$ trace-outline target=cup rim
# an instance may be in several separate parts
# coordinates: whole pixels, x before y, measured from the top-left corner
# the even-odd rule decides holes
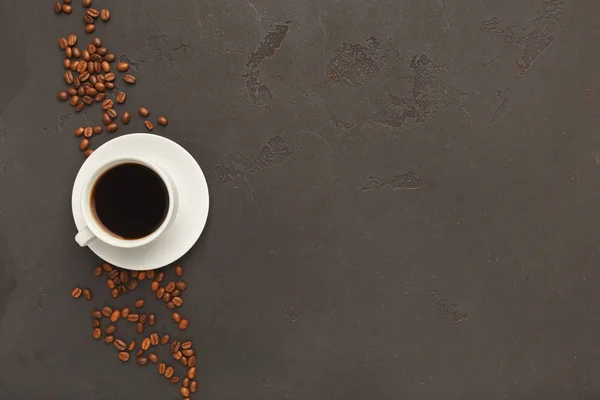
[[[159,167],[154,163],[142,158],[136,157],[116,157],[107,160],[92,174],[88,178],[82,188],[81,205],[82,215],[87,228],[92,232],[97,239],[115,247],[126,248],[131,248],[143,246],[151,242],[160,236],[168,226],[173,216],[175,199],[174,192],[171,182],[167,174]],[[98,179],[107,171],[121,164],[136,163],[148,167],[161,178],[166,188],[169,199],[169,203],[166,215],[160,226],[149,235],[142,238],[129,240],[121,238],[107,231],[97,219],[92,209],[91,202],[91,193]]]

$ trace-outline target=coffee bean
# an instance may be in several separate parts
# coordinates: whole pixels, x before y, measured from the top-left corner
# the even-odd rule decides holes
[[[185,387],[181,387],[180,392],[183,397],[189,397],[190,395],[190,391],[189,389]]]
[[[191,393],[196,393],[198,388],[198,383],[196,381],[192,381],[189,388]]]
[[[179,382],[180,380],[181,379],[177,376],[172,376],[174,377],[171,377],[169,381],[170,383],[175,384]]]
[[[151,289],[154,293],[159,288],[160,284],[159,282],[155,281],[153,281],[151,285]]]
[[[136,325],[136,331],[138,334],[142,334],[143,333],[145,329],[144,324],[140,323],[142,322],[137,322]]]
[[[70,34],[67,39],[68,46],[72,46],[71,47],[75,45],[77,41],[77,36],[74,34]]]
[[[65,55],[67,58],[71,58],[72,56],[72,49],[71,47],[67,47],[65,50]]]
[[[158,299],[162,298],[165,292],[165,289],[163,287],[159,287],[156,291],[155,294],[157,299]]]
[[[85,94],[85,88],[80,86],[77,90],[76,94],[78,95],[76,96],[84,96]]]
[[[72,62],[71,62],[69,67],[72,71],[76,71],[80,63],[80,61],[74,61]]]
[[[93,33],[95,30],[96,29],[95,24],[87,24],[85,27],[86,34],[87,33]]]
[[[93,98],[89,96],[83,96],[82,99],[81,99],[84,104],[89,105],[93,104]]]
[[[84,13],[83,20],[86,24],[93,24],[95,21],[95,19],[89,15]]]
[[[90,7],[92,4],[92,0],[82,0],[82,6],[85,7]]]
[[[110,288],[108,289],[113,289],[117,286],[116,285],[113,279],[108,279],[107,282],[107,286]]]
[[[185,349],[187,350],[182,350],[182,354],[187,357],[190,357],[194,355],[195,353],[196,352],[192,349]]]
[[[125,286],[123,285],[119,285],[118,290],[120,295],[121,294],[126,294],[127,292],[127,290]]]
[[[169,125],[168,124],[168,120],[167,118],[163,116],[159,116],[158,121],[159,124],[163,126]]]
[[[187,357],[183,356],[180,360],[180,362],[183,366],[187,366],[187,361],[188,361]]]
[[[107,89],[110,90],[111,90],[115,88],[115,86],[114,82],[106,82],[105,84]]]
[[[73,47],[72,51],[73,57],[78,58],[81,56],[80,50],[76,47]]]
[[[160,343],[159,339],[159,335],[156,333],[152,333],[150,337],[151,344],[154,346],[156,346]]]
[[[164,376],[169,379],[174,375],[174,368],[170,366],[165,370]]]
[[[182,387],[190,388],[189,387],[191,383],[191,380],[187,377],[182,380]]]
[[[102,318],[103,315],[101,311],[99,310],[93,310],[92,313],[93,318],[100,319],[98,318]]]
[[[139,115],[143,117],[148,117],[150,115],[150,111],[146,108],[144,107],[140,107],[138,111]]]
[[[181,351],[176,351],[178,352],[173,353],[173,358],[176,360],[180,360],[183,356]]]
[[[135,84],[136,80],[135,76],[128,74],[124,76],[124,81],[129,84]]]
[[[79,102],[75,107],[75,111],[77,112],[81,112],[82,111],[84,107],[84,103],[83,102]]]
[[[92,61],[88,61],[87,64],[87,71],[90,73],[94,73],[95,71],[94,66],[94,62]]]
[[[194,367],[196,364],[196,358],[195,356],[191,356],[188,360],[188,364],[187,362],[188,367]]]
[[[128,112],[124,112],[121,117],[122,122],[127,125],[128,124],[129,124],[131,118],[131,114]],[[153,291],[155,291],[154,288]]]
[[[161,335],[159,343],[162,345],[164,345],[168,344],[170,340],[170,336],[167,334]],[[152,313],[151,316],[153,315]]]
[[[119,290],[117,288],[113,288],[111,291],[111,297],[114,298],[118,298],[119,296]]]
[[[93,271],[94,276],[96,277],[100,277],[102,275],[103,271],[102,267],[100,266],[96,266]],[[78,135],[77,132],[79,129],[83,129],[83,127],[79,127],[76,131],[75,135],[77,136],[81,136],[82,135]]]
[[[172,318],[174,322],[179,323],[181,320],[181,315],[179,313],[175,312],[172,314]]]
[[[115,269],[113,269],[109,271],[109,277],[113,279],[115,279],[119,274],[119,270]]]
[[[89,139],[84,138],[84,139],[81,140],[80,145],[79,147],[81,151],[85,151],[89,146],[90,142]]]
[[[186,341],[181,344],[181,348],[185,350],[193,348],[192,347],[193,343],[190,341]]]
[[[128,70],[129,68],[129,63],[125,62],[119,62],[117,65],[117,70],[121,72],[124,72]]]
[[[63,0],[63,3],[66,4],[71,4],[72,2],[72,0]]]
[[[113,100],[109,99],[106,99],[102,104],[102,109],[104,110],[108,110],[112,108],[113,108],[114,104]]]
[[[159,360],[158,356],[154,353],[150,353],[148,357],[151,362],[157,364]]]
[[[60,3],[59,2],[55,2],[54,5],[54,10],[56,14],[60,14],[62,12],[62,8]]]
[[[134,350],[136,344],[135,340],[131,340],[131,341],[128,346],[127,350],[130,351]]]
[[[97,75],[98,74],[102,72],[102,68],[101,63],[100,61],[94,61],[94,71]],[[92,58],[93,60],[93,57]]]
[[[72,6],[71,6],[68,4],[63,4],[61,8],[62,8],[62,12],[64,12],[66,14],[71,14],[72,10]]]
[[[134,302],[134,306],[137,308],[141,308],[143,307],[145,302],[144,301],[143,299],[139,299]]]
[[[86,95],[88,96],[95,97],[98,93],[96,89],[92,87],[86,87],[85,92]]]
[[[138,285],[138,281],[134,279],[135,280],[132,280],[129,284],[129,290],[132,291],[136,289]]]
[[[98,103],[102,102],[105,98],[106,97],[105,93],[99,93],[95,96],[94,101]],[[108,119],[110,120],[110,118]],[[110,121],[108,122],[110,123]],[[104,122],[104,119],[103,120]]]
[[[72,293],[72,297],[76,299],[80,297],[82,294],[82,289],[78,287],[74,289],[73,289]]]
[[[110,117],[107,113],[103,113],[103,123],[106,125],[108,125],[112,123],[112,119]]]
[[[96,54],[103,57],[107,54],[108,54],[108,50],[104,47],[98,47],[96,51]],[[103,60],[100,61],[108,61],[103,59]]]
[[[172,301],[173,304],[177,307],[181,307],[183,304],[183,299],[180,297],[174,297]]]
[[[114,109],[110,108],[112,109],[106,110],[106,112],[111,119],[115,119],[117,117],[117,113]]]
[[[62,37],[59,40],[59,45],[62,50],[66,50],[66,49],[68,46],[68,42],[66,38]]]
[[[144,357],[138,357],[137,361],[138,365],[144,366],[142,365],[147,365],[149,361],[148,358]]]
[[[101,17],[102,21],[108,21],[110,18],[110,13],[108,9],[102,9],[101,12]]]
[[[184,330],[188,328],[189,322],[187,319],[183,318],[179,323],[179,328],[182,330]]]
[[[163,281],[165,276],[164,272],[159,272],[156,276],[155,281],[160,282],[162,282]]]
[[[141,314],[139,320],[140,323],[145,324],[147,321],[147,315],[145,314]]]
[[[165,288],[165,291],[169,293],[173,292],[173,289],[174,291],[176,286],[175,282],[172,282],[172,281],[168,283]]]
[[[67,89],[67,94],[70,96],[77,95],[77,89],[71,87]]]
[[[105,336],[104,341],[106,345],[111,344],[113,343],[115,339],[113,335],[108,335],[110,336]]]
[[[96,51],[96,46],[92,43],[90,43],[87,48],[87,50],[90,54],[91,55],[95,53]]]
[[[62,91],[57,93],[57,99],[61,101],[66,101],[69,97],[68,93],[64,91]]]
[[[187,377],[192,380],[196,377],[196,368],[194,367],[192,367],[188,369]]]
[[[96,18],[100,15],[100,13],[97,9],[91,8],[89,8],[86,12],[86,14],[90,16],[95,19]]]
[[[94,151],[93,149],[87,149],[84,153],[85,157],[88,157],[92,155]]]
[[[134,313],[130,313],[127,318],[129,322],[135,322],[139,321],[139,315]]]
[[[110,123],[106,128],[108,132],[114,132],[118,130],[118,125],[114,123]]]
[[[93,129],[93,133],[94,135],[98,135],[102,133],[103,129],[101,126],[95,126]]]
[[[93,331],[93,335],[94,339],[99,339],[101,337],[102,333],[101,329],[99,328],[94,328]]]
[[[89,62],[91,60],[91,56],[87,49],[84,49],[81,55],[83,60],[87,62]]]
[[[91,138],[93,134],[93,128],[88,126],[84,130],[84,136],[87,138]]]
[[[103,61],[103,57],[98,54],[91,54],[90,59],[92,61],[96,63],[96,62],[101,63]],[[101,67],[101,64],[100,65]]]
[[[146,127],[149,131],[152,131],[154,126],[153,125],[150,121],[146,120],[144,123]]]
[[[92,300],[93,296],[93,295],[90,289],[89,288],[85,288],[83,291],[83,294],[87,301],[88,300]]]
[[[102,42],[103,43],[101,39],[97,37],[94,37],[92,40],[92,44],[98,48],[102,46]]]
[[[176,308],[176,306],[172,303],[174,302],[169,302],[166,304],[166,308],[170,310],[172,310]]]
[[[113,311],[111,307],[107,306],[106,306],[102,308],[102,313],[105,317],[109,317],[111,316]]]
[[[100,326],[100,321],[96,319],[94,319],[92,324],[93,328],[101,327]]]
[[[170,351],[173,353],[179,351],[181,344],[179,340],[175,340],[171,343],[170,347]]]
[[[121,314],[120,310],[114,310],[110,317],[110,319],[112,322],[116,322],[120,319],[121,315]]]
[[[110,264],[106,263],[104,263],[103,262],[102,267],[105,270],[103,271],[109,272],[113,270],[113,268]]]
[[[124,103],[126,99],[126,93],[121,91],[121,92],[118,93],[116,97],[116,102],[120,104]]]
[[[176,297],[181,297],[181,291],[177,289],[175,290],[174,290],[171,294],[173,298]]]
[[[104,60],[110,63],[114,62],[116,58],[116,55],[112,53],[109,53],[104,56]]]
[[[101,67],[104,72],[106,73],[110,72],[111,68],[109,63],[105,61],[102,61],[101,63]]]
[[[171,299],[172,295],[169,293],[165,293],[162,298],[165,303],[169,303]]]
[[[141,347],[144,351],[148,350],[151,344],[151,340],[149,338],[145,338],[142,342]]]
[[[138,279],[141,281],[146,279],[147,275],[147,272],[145,271],[139,271],[138,275]]]
[[[114,81],[116,76],[113,72],[106,74],[105,77],[104,76],[106,82],[110,82]]]
[[[69,85],[73,83],[74,79],[72,72],[69,70],[64,73],[64,77],[65,83],[69,84]]]
[[[161,376],[162,375],[165,373],[166,369],[166,364],[164,363],[160,363],[158,367],[158,372]]]
[[[113,344],[115,348],[116,348],[121,351],[123,351],[127,348],[127,344],[122,340],[120,339],[116,339]]]
[[[128,362],[130,357],[129,353],[125,352],[120,352],[118,355],[119,360],[121,360],[123,362]]]
[[[105,334],[108,335],[112,335],[117,329],[115,325],[109,325],[105,330]]]

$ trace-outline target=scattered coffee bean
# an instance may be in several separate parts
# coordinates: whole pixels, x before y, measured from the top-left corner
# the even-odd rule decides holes
[[[86,87],[85,90],[85,94],[88,96],[95,97],[98,93],[98,92],[95,88],[91,87]]]
[[[72,52],[73,57],[75,58],[79,58],[81,55],[80,51],[77,47],[73,47]]]
[[[93,98],[89,96],[83,96],[82,101],[84,104],[89,105],[93,104]]]
[[[95,21],[95,19],[88,14],[86,12],[83,17],[83,21],[87,24],[93,24]]]
[[[128,307],[124,307],[121,312],[121,317],[124,319],[128,319],[128,317],[130,314],[130,309]]]
[[[114,132],[118,130],[118,125],[113,123],[110,123],[106,128],[108,132]]]
[[[184,330],[188,328],[189,323],[187,319],[183,318],[179,323],[179,328],[182,330]]]
[[[111,316],[113,311],[111,307],[107,306],[106,306],[102,308],[102,313],[105,317],[109,317]]]
[[[109,336],[105,336],[104,341],[106,345],[111,344],[113,343],[115,339],[113,335],[107,335]]]
[[[84,103],[83,102],[79,102],[75,107],[75,111],[77,112],[81,112],[82,111],[84,107]]]
[[[120,339],[116,339],[113,344],[115,348],[116,348],[121,351],[123,351],[127,348],[127,344],[122,340]]]
[[[176,287],[176,283],[171,281],[166,285],[165,290],[168,293],[170,293],[174,291]]]
[[[118,288],[119,293],[121,294],[125,294],[127,293],[127,289],[124,285],[120,285]]]
[[[85,7],[90,7],[92,4],[92,0],[82,0],[82,6]]]
[[[157,299],[158,299],[162,298],[165,293],[165,289],[163,287],[159,287],[156,291],[155,294]]]
[[[102,133],[103,129],[101,126],[95,126],[93,129],[93,133],[94,135],[98,135]]]
[[[66,14],[71,14],[72,10],[72,6],[71,6],[68,4],[63,4],[61,8],[62,8],[62,12],[64,12]]]
[[[113,270],[113,268],[110,264],[106,263],[105,262],[102,266],[102,269],[103,267],[104,271],[109,272]]]
[[[175,312],[172,314],[172,318],[174,322],[179,323],[181,320],[181,315],[179,313]]]
[[[120,104],[124,103],[126,99],[126,93],[121,91],[121,92],[118,93],[116,97],[116,102]]]
[[[103,42],[102,41],[100,38],[96,37],[95,36],[92,40],[92,44],[97,47],[101,47]]]
[[[77,89],[76,89],[72,87],[71,87],[67,89],[67,94],[68,92],[69,96],[72,96],[77,94]]]
[[[182,281],[178,281],[177,283],[176,281],[176,288],[179,290],[183,291],[187,289],[187,285],[186,282]]]
[[[187,357],[183,356],[180,360],[181,365],[186,366],[187,366],[187,361],[188,361]]]
[[[160,341],[158,342],[162,345],[165,345],[169,343],[170,339],[170,338],[169,334],[164,334],[164,335],[160,337]]]
[[[70,34],[67,39],[68,45],[68,46],[72,46],[71,47],[75,45],[77,41],[77,36],[74,34]]]
[[[91,8],[89,8],[86,12],[86,14],[90,16],[95,19],[96,18],[100,15],[100,13],[97,9]]]
[[[173,358],[176,360],[180,360],[183,356],[182,352],[180,351],[176,351],[178,352],[173,353]]]
[[[110,18],[110,13],[108,9],[102,9],[101,12],[101,17],[102,21],[108,21]]]
[[[172,310],[176,308],[175,304],[173,302],[169,302],[166,304],[166,308],[170,310]]]
[[[191,356],[188,360],[188,364],[187,362],[188,367],[194,367],[196,364],[196,358],[195,356]]]
[[[103,123],[106,125],[110,125],[112,123],[112,119],[110,117],[107,113],[103,113]]]
[[[194,367],[192,367],[188,369],[187,377],[192,380],[195,378],[196,374],[196,368]]]
[[[155,271],[154,270],[151,270],[147,271],[147,278],[150,279],[154,279],[155,275]]]
[[[138,274],[138,280],[140,280],[141,281],[146,279],[147,275],[148,274],[144,271],[140,271]]]
[[[98,47],[96,51],[96,54],[103,57],[108,54],[108,52],[107,48],[103,47]],[[108,63],[108,60],[105,60],[103,59],[99,61],[107,61]]]
[[[73,73],[69,70],[64,73],[64,79],[65,83],[69,84],[69,85],[73,83],[74,81]]]
[[[140,107],[138,111],[139,115],[143,117],[148,117],[150,115],[150,111],[146,108],[144,107]]]
[[[159,124],[163,126],[169,125],[168,124],[168,120],[167,118],[163,116],[159,116],[158,121]]]
[[[175,340],[171,343],[170,347],[170,351],[173,353],[179,351],[181,344],[179,340]]]
[[[113,279],[108,279],[107,281],[107,285],[109,289],[113,289],[117,286],[116,285]]]
[[[108,110],[112,108],[113,108],[114,104],[113,100],[109,99],[106,99],[102,104],[102,109],[104,110]]]
[[[112,322],[116,322],[120,319],[121,315],[121,314],[120,310],[114,310],[110,317],[110,319]]]
[[[189,388],[191,381],[191,380],[187,377],[182,380],[182,387],[184,387]]]
[[[190,395],[190,390],[187,388],[182,386],[180,390],[181,395],[184,397],[189,397]]]
[[[81,151],[85,151],[89,146],[90,142],[89,139],[84,138],[84,139],[81,140],[80,145],[79,147]],[[83,104],[82,102],[81,104]]]
[[[103,271],[102,267],[100,266],[96,266],[94,269],[93,273],[95,277],[99,277],[102,275]],[[75,133],[76,136],[80,136],[82,135],[78,135],[77,132],[80,129],[84,129],[81,127],[77,129]]]
[[[93,296],[93,295],[90,289],[89,288],[85,288],[83,291],[83,294],[87,301],[88,300],[92,300]]]
[[[65,56],[70,59],[72,56],[72,49],[71,47],[67,47],[65,50]]]
[[[148,357],[151,362],[157,364],[159,360],[158,356],[154,353],[150,353]]]
[[[159,342],[159,337],[157,333],[152,333],[150,337],[150,341],[153,346],[157,346],[158,345],[160,341]]]
[[[146,127],[149,131],[152,131],[154,126],[153,125],[150,121],[146,120],[144,123]]]
[[[156,281],[153,281],[151,285],[151,290],[154,292],[156,292],[160,285],[160,283]]]
[[[109,53],[104,56],[104,60],[110,63],[114,62],[116,59],[116,55],[112,53]]]
[[[124,76],[124,81],[129,84],[135,84],[136,80],[135,76],[128,74]]]
[[[78,287],[74,289],[73,289],[72,293],[72,297],[76,299],[80,297],[82,294],[82,289]]]
[[[119,360],[121,360],[123,362],[128,362],[130,357],[129,353],[125,352],[120,352],[118,355]]]
[[[121,72],[123,72],[128,71],[129,67],[129,63],[125,62],[121,62],[117,64],[117,70]]]
[[[196,381],[192,381],[189,388],[191,393],[196,393],[198,388],[198,383]]]
[[[172,303],[177,307],[179,307],[183,305],[183,299],[180,297],[175,297],[172,299]]]
[[[132,291],[136,289],[138,285],[138,281],[134,279],[129,283],[129,290]]]
[[[137,361],[138,365],[147,365],[149,361],[148,358],[144,357],[138,357]]]
[[[79,97],[77,96],[72,96],[70,100],[70,102],[71,106],[75,107],[78,103],[79,101]]]
[[[177,290],[174,290],[171,294],[173,298],[176,297],[181,297],[181,291],[179,289],[175,289]]]
[[[110,82],[114,81],[116,77],[114,73],[111,72],[111,73],[106,74],[104,77],[106,82]]]
[[[181,379],[177,376],[172,376],[174,377],[171,377],[169,381],[170,383],[175,384],[179,382],[180,380]]]
[[[92,313],[93,318],[100,319],[98,318],[102,318],[103,314],[100,310],[93,310]]]
[[[59,40],[59,45],[62,50],[66,50],[66,49],[68,46],[68,42],[66,38],[62,37]]]
[[[87,138],[91,138],[93,135],[93,128],[88,126],[84,130],[84,136]]]
[[[94,86],[97,91],[100,92],[105,92],[106,88],[105,84],[100,82],[97,82]],[[112,100],[109,99],[104,101],[110,101],[112,105]],[[104,109],[104,104],[103,107]]]
[[[139,315],[134,313],[130,313],[127,318],[129,322],[138,322],[139,320]]]
[[[191,349],[193,344],[191,341],[186,341],[181,344],[181,348],[184,350]]]
[[[102,61],[101,63],[101,67],[103,71],[103,72],[107,73],[110,72],[111,68],[109,63],[106,61]]]
[[[165,373],[166,369],[166,364],[164,363],[160,363],[158,367],[158,372],[161,376],[162,375]]]
[[[170,366],[165,370],[164,376],[169,379],[174,375],[174,368]]]
[[[112,290],[111,288],[111,297],[114,298],[118,298],[119,296],[119,290],[117,288],[113,288]]]
[[[156,277],[155,279],[157,282],[161,282],[163,281],[165,276],[164,272],[159,272]]]
[[[93,331],[93,335],[94,339],[98,339],[102,336],[102,332],[100,328],[94,328]]]
[[[147,315],[145,314],[141,314],[139,317],[139,322],[143,324],[145,324],[147,320]]]
[[[60,14],[62,11],[62,7],[60,3],[59,2],[55,2],[54,5],[54,10],[56,14]]]
[[[101,327],[100,326],[100,321],[96,319],[94,319],[92,324],[93,328]]]
[[[136,344],[135,340],[131,340],[131,341],[128,346],[127,350],[130,351],[134,350]]]
[[[105,330],[105,334],[108,335],[112,335],[117,329],[115,325],[109,325]]]
[[[182,350],[182,354],[187,357],[191,357],[191,356],[195,355],[195,351],[192,349],[184,349],[186,350]]]
[[[86,34],[87,33],[93,33],[95,30],[96,29],[95,24],[87,24],[85,27]]]
[[[57,99],[61,101],[64,101],[68,100],[69,96],[67,92],[63,91],[61,91],[57,93]]]
[[[137,308],[142,308],[144,305],[145,301],[143,299],[139,299],[134,302],[134,306]]]
[[[111,119],[115,119],[117,117],[117,113],[113,108],[106,110],[106,112]]]
[[[143,333],[145,328],[144,329],[144,324],[140,323],[142,322],[137,322],[136,325],[136,331],[138,334],[142,334]]]
[[[87,50],[90,54],[94,54],[96,51],[96,46],[92,43],[90,43],[87,48]]]

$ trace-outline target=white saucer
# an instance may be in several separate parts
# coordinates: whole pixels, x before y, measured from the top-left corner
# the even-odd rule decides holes
[[[170,175],[178,192],[179,207],[177,214],[168,228],[154,241],[141,247],[128,249],[113,247],[97,239],[89,243],[88,247],[101,258],[108,263],[131,270],[146,270],[159,268],[175,261],[181,257],[193,246],[200,236],[207,221],[209,206],[209,197],[207,181],[200,167],[193,157],[180,145],[166,138],[152,134],[138,133],[125,135],[109,141],[97,149],[83,164],[75,180],[72,195],[72,208],[74,218],[78,231],[86,226],[80,209],[82,189],[85,179],[102,161],[110,157],[125,156],[143,157],[161,166]]]

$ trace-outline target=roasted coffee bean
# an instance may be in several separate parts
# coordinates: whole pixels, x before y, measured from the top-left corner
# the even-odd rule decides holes
[[[194,344],[190,341],[186,341],[181,344],[181,348],[184,350],[191,349],[193,345]]]
[[[127,283],[129,280],[129,275],[127,271],[121,271],[119,275],[120,279],[122,283]]]
[[[83,19],[86,24],[93,24],[95,21],[95,19],[89,15],[88,14],[84,14]]]
[[[172,295],[169,293],[165,293],[162,298],[165,303],[169,303],[171,299]]]
[[[180,362],[183,366],[187,366],[187,361],[188,361],[187,357],[184,356],[179,360]]]
[[[103,129],[101,126],[95,126],[93,129],[93,133],[94,135],[98,135],[102,133]]]
[[[160,285],[159,282],[155,281],[153,281],[151,285],[151,289],[153,292],[157,292],[156,291]]]
[[[71,87],[67,89],[67,94],[70,96],[77,95],[77,89]]]
[[[171,343],[170,347],[170,351],[173,353],[179,351],[181,344],[179,340],[175,340]]]
[[[68,42],[66,38],[62,37],[59,40],[59,45],[62,50],[66,50],[66,49],[68,46]]]
[[[172,281],[168,283],[165,288],[165,291],[169,293],[173,292],[173,289],[174,291],[176,286],[175,282],[172,282]]]
[[[113,288],[112,290],[111,288],[111,297],[114,298],[118,298],[119,296],[119,290],[117,288]]]
[[[164,374],[166,370],[166,364],[164,363],[160,363],[158,367],[158,372],[160,375],[164,375]]]
[[[73,82],[73,87],[77,89],[81,86],[81,82],[79,78],[75,76],[74,75]],[[67,71],[70,72],[72,71]]]
[[[191,380],[187,377],[182,380],[182,387],[184,387],[189,388],[191,381]]]
[[[104,110],[108,110],[113,108],[114,104],[113,100],[109,99],[106,99],[102,104],[102,109]]]
[[[159,272],[157,275],[155,280],[158,282],[162,282],[163,281],[165,276],[164,272]]]
[[[138,280],[140,280],[141,281],[146,279],[147,275],[146,271],[140,271],[138,274]]]
[[[104,340],[105,344],[109,344],[113,343],[115,339],[113,335],[107,335],[109,336],[105,336]]]
[[[115,88],[115,86],[114,82],[106,82],[105,85],[108,90],[111,90]]]
[[[102,318],[103,314],[100,310],[93,310],[92,313],[93,318],[100,319],[98,318]]]
[[[73,71],[77,71],[78,66],[79,68],[80,61],[72,61],[69,68]]]
[[[80,96],[84,96],[85,94],[85,88],[80,86],[77,90],[77,95]]]
[[[61,9],[62,7],[62,12],[66,14],[71,14],[72,10],[72,6],[71,6],[68,4],[62,4]]]
[[[88,300],[92,300],[93,296],[93,295],[90,289],[89,288],[85,288],[83,291],[83,294],[87,301]]]
[[[189,389],[185,387],[181,387],[180,391],[181,395],[185,398],[190,396],[190,391]]]
[[[134,313],[130,313],[127,318],[129,322],[135,322],[139,321],[139,315]]]
[[[179,307],[183,305],[183,299],[180,297],[175,297],[172,299],[172,303],[177,307]]]
[[[114,310],[110,317],[110,319],[112,322],[116,322],[120,319],[121,315],[121,314],[120,310]]]
[[[102,268],[105,270],[103,271],[109,272],[113,270],[113,268],[110,264],[106,263],[103,263]]]
[[[83,96],[82,101],[84,104],[89,105],[93,104],[93,98],[89,96]]]
[[[71,47],[67,47],[65,50],[65,56],[70,59],[73,55],[72,53],[72,49]]]
[[[124,72],[128,70],[129,68],[129,63],[125,62],[121,62],[117,64],[117,70],[121,72]]]
[[[117,329],[115,325],[109,325],[105,330],[105,334],[108,335],[112,335]]]
[[[93,134],[93,128],[88,126],[84,130],[84,136],[87,138],[91,138]]]
[[[183,318],[179,323],[179,328],[182,330],[184,330],[188,328],[189,322],[187,319]]]
[[[86,72],[87,72],[87,65],[89,65],[85,62],[80,62],[77,66],[77,73],[78,71],[80,75]]]
[[[124,307],[121,312],[121,316],[123,319],[127,319],[131,312],[129,308],[128,307]]]
[[[87,33],[93,33],[95,30],[96,29],[95,24],[87,24],[85,27],[86,34]]]
[[[102,275],[103,271],[102,267],[100,266],[96,266],[94,269],[93,273],[95,277],[99,277]],[[76,136],[80,136],[82,135],[77,135],[77,130],[75,134]],[[83,129],[83,127],[81,127],[77,129]]]
[[[116,58],[116,55],[112,53],[109,53],[104,56],[104,60],[110,63],[114,62]]]
[[[163,116],[159,116],[158,121],[159,124],[163,126],[169,125],[168,124],[168,120],[167,118]]]
[[[181,297],[181,291],[177,289],[175,289],[171,294],[173,298],[176,297]]]
[[[136,80],[135,76],[128,74],[124,76],[124,81],[129,84],[135,84]]]
[[[94,64],[93,61],[88,61],[87,64],[87,70],[89,73],[93,73],[95,72],[94,68]]]
[[[151,342],[150,338],[145,338],[142,342],[141,347],[144,351],[148,350],[151,344]]]
[[[81,112],[82,111],[84,107],[84,103],[83,102],[79,102],[75,107],[75,111],[77,112]]]
[[[77,36],[74,34],[70,34],[67,39],[68,46],[74,46],[76,44],[77,40]]]
[[[83,82],[87,81],[90,77],[90,73],[87,71],[85,71],[79,75],[79,78],[81,82]]]
[[[97,74],[93,76],[96,80],[93,84],[94,86],[97,83],[105,83],[105,79],[104,75],[100,74]]]
[[[92,324],[93,328],[101,327],[100,326],[100,321],[96,319],[94,319]]]
[[[117,113],[114,109],[110,108],[112,109],[106,110],[106,112],[111,119],[115,119],[117,117]]]
[[[108,54],[108,50],[104,47],[98,47],[96,51],[96,55],[97,54],[103,57],[107,54]],[[102,59],[104,60],[102,61],[108,61],[106,60]]]
[[[164,376],[169,379],[174,376],[174,368],[170,366],[165,370]]]
[[[161,336],[159,342],[161,345],[165,345],[169,343],[170,339],[170,336],[167,334],[165,334]]]
[[[149,279],[153,279],[155,276],[155,272],[154,270],[151,270],[147,271],[147,278]]]
[[[89,146],[90,142],[89,139],[85,138],[81,140],[80,145],[79,147],[81,151],[85,151]]]
[[[144,357],[139,357],[137,360],[138,365],[147,365],[149,361],[148,358]]]
[[[150,115],[150,111],[146,108],[144,107],[140,107],[138,111],[139,115],[143,117],[148,117]]]
[[[194,367],[196,364],[196,358],[193,354],[193,356],[190,356],[189,360],[188,358],[188,364],[187,362],[188,367]]]
[[[130,351],[134,350],[136,344],[135,340],[131,340],[131,341],[128,346],[127,350]]]
[[[118,125],[114,123],[112,123],[108,125],[106,129],[107,129],[108,132],[114,132],[118,130]]]
[[[64,79],[65,83],[69,84],[69,85],[73,83],[74,79],[72,72],[69,70],[64,73]]]
[[[173,353],[173,358],[176,360],[180,360],[183,356],[181,351],[176,351],[178,352]]]
[[[179,323],[181,320],[181,315],[179,313],[175,312],[172,314],[172,318],[174,322]]]
[[[176,308],[176,307],[173,302],[169,302],[166,304],[166,308],[170,310],[172,310]]]
[[[96,63],[97,62],[101,63],[103,61],[103,57],[97,54],[91,54],[90,59],[92,61]]]
[[[110,288],[108,289],[112,289],[116,287],[114,280],[110,279],[107,280],[107,286]]]
[[[151,362],[157,364],[159,360],[158,356],[154,353],[150,353],[148,357]]]
[[[102,72],[101,62],[99,61],[94,61],[94,72],[98,74]]]
[[[120,352],[118,355],[119,360],[123,361],[121,362],[125,362],[129,361],[130,356],[129,353],[125,352]]]
[[[113,269],[109,271],[109,277],[113,279],[115,279],[119,274],[119,270],[115,269]]]
[[[82,59],[87,62],[89,62],[91,60],[91,56],[87,49],[84,49],[82,52]]]
[[[154,326],[156,322],[156,316],[154,314],[150,314],[148,317],[148,325],[150,326]]]
[[[156,291],[155,294],[157,299],[158,299],[162,298],[165,292],[165,289],[163,287],[159,287]]]
[[[101,63],[101,67],[104,72],[106,73],[110,72],[111,68],[109,63],[105,61],[102,61]]]
[[[82,289],[78,287],[74,289],[73,289],[72,293],[72,297],[76,299],[80,297],[82,294]]]
[[[76,47],[73,47],[72,51],[73,57],[78,58],[81,56],[80,50]]]
[[[106,82],[110,82],[114,81],[116,76],[115,75],[114,73],[110,72],[105,75],[104,78]]]
[[[145,302],[144,301],[143,299],[139,299],[134,302],[134,306],[137,308],[141,308],[143,307]]]
[[[92,87],[89,87],[85,89],[85,94],[92,97],[95,97],[98,93],[96,89]]]
[[[145,329],[144,324],[140,323],[142,322],[137,322],[136,325],[136,331],[138,334],[142,334],[143,333]]]
[[[93,8],[89,8],[86,12],[86,14],[87,14],[94,18],[97,18],[99,15],[100,14],[98,10]]]
[[[60,14],[62,11],[62,7],[60,3],[59,2],[55,2],[54,5],[54,10],[56,14]]]
[[[147,315],[145,314],[141,314],[139,318],[139,322],[143,324],[145,324],[147,320]]]
[[[159,337],[157,333],[152,333],[150,337],[151,344],[154,346],[157,346],[160,342]]]
[[[94,150],[92,149],[87,149],[84,153],[85,156],[87,157],[91,156],[92,153],[93,155]]]
[[[123,285],[119,285],[118,288],[119,293],[122,294],[126,294],[127,292],[127,288]]]
[[[94,328],[93,331],[93,335],[94,339],[99,339],[101,337],[102,333],[101,329],[99,328]]]
[[[110,117],[107,113],[103,113],[103,123],[106,125],[108,125],[112,123],[112,119]]]
[[[127,348],[127,344],[122,340],[120,339],[116,339],[113,344],[115,348],[116,348],[121,351],[123,351]]]
[[[130,281],[129,286],[129,290],[132,291],[136,289],[138,285],[138,281],[134,279],[135,280]]]
[[[69,97],[68,93],[64,91],[62,91],[57,93],[57,99],[61,101],[66,101]]]
[[[103,42],[102,41],[99,37],[95,37],[92,39],[92,43],[97,47],[101,47]]]
[[[106,97],[105,93],[99,93],[95,96],[94,101],[98,103],[102,102],[105,98]]]
[[[85,7],[90,7],[92,4],[92,0],[82,0],[82,6]]]
[[[191,356],[195,355],[195,351],[192,349],[184,349],[186,350],[182,350],[182,354],[187,357],[191,357]]]
[[[92,43],[90,43],[87,48],[87,50],[90,54],[91,55],[95,53],[96,51],[96,46]]]
[[[191,393],[196,393],[198,388],[198,383],[196,381],[192,381],[189,388]]]
[[[121,91],[121,92],[118,93],[116,97],[116,102],[120,104],[122,104],[126,99],[126,93]]]
[[[194,367],[192,367],[188,369],[187,377],[192,380],[196,377],[196,368]]]
[[[110,18],[110,13],[108,9],[102,9],[100,14],[102,21],[108,21]]]
[[[169,381],[170,383],[175,384],[179,382],[180,380],[181,379],[177,376],[172,376],[174,377],[171,377]]]
[[[152,131],[154,126],[153,125],[150,121],[146,120],[144,123],[146,127],[149,131]]]

